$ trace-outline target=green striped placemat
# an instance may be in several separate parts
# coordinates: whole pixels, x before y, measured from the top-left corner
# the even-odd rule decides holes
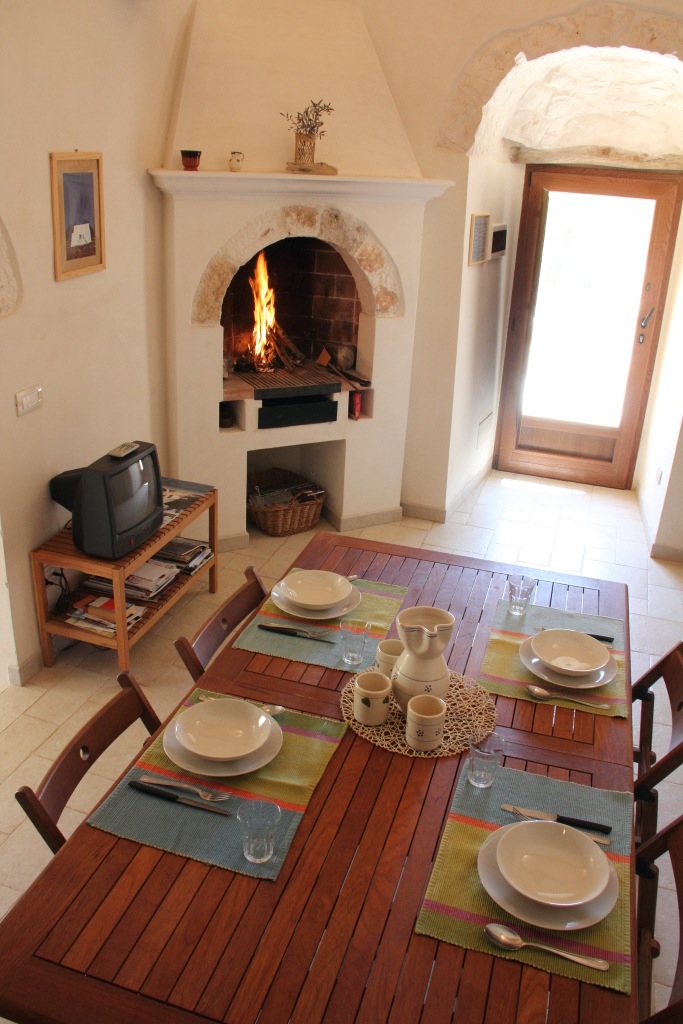
[[[342,641],[340,633],[340,623],[345,620],[360,620],[369,622],[371,627],[361,664],[353,668],[358,671],[374,665],[378,642],[385,638],[402,604],[407,588],[365,580],[353,582],[361,594],[361,601],[354,610],[339,618],[327,620],[314,620],[295,617],[281,610],[269,596],[255,618],[246,627],[234,642],[234,647],[285,659],[319,665],[328,668],[349,671],[349,667],[342,662]],[[320,642],[267,632],[258,628],[259,623],[286,625],[308,628],[313,632],[320,631],[327,639],[334,640],[334,644]]]
[[[346,723],[286,710],[277,720],[283,732],[283,744],[277,756],[264,767],[241,776],[225,777],[207,777],[184,770],[171,761],[164,751],[162,734],[151,743],[112,793],[88,819],[89,824],[119,836],[203,862],[262,878],[276,879],[311,796],[348,727]],[[241,839],[235,814],[241,800],[258,798],[277,803],[281,810],[273,857],[264,864],[252,864],[243,857]],[[199,784],[202,788],[231,794],[230,799],[217,805],[230,811],[230,818],[165,800],[134,790],[127,782],[144,774]],[[181,712],[209,691],[195,689],[177,713]],[[192,793],[178,793],[194,799]],[[209,694],[218,698],[224,695]]]
[[[552,973],[629,993],[631,985],[630,916],[630,857],[633,802],[631,793],[602,790],[500,767],[491,788],[481,791],[468,783],[466,764],[462,771],[416,925],[416,931],[462,947],[518,960]],[[586,928],[562,931],[541,928],[525,922],[502,909],[485,890],[478,873],[477,862],[481,846],[494,831],[517,820],[500,808],[503,803],[568,814],[612,825],[609,847],[602,847],[619,879],[619,894],[615,906],[603,921]],[[483,930],[487,922],[504,923],[521,934],[523,938],[606,959],[611,963],[607,973],[587,968],[555,956],[528,948],[509,953],[492,944]]]
[[[501,600],[498,606],[484,656],[478,682],[491,693],[533,701],[524,688],[531,682],[551,689],[557,706],[589,710],[573,703],[570,690],[559,691],[554,685],[545,683],[526,668],[520,659],[519,650],[521,644],[542,628],[566,628],[615,637],[610,649],[617,668],[616,675],[611,682],[596,689],[576,691],[576,696],[609,704],[609,709],[590,709],[590,713],[611,717],[629,717],[630,695],[626,691],[624,664],[624,625],[619,619],[530,605],[523,617],[509,615],[507,600]]]

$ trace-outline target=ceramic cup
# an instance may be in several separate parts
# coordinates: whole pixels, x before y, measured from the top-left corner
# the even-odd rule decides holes
[[[236,815],[240,827],[243,843],[243,850],[245,858],[252,863],[262,863],[267,861],[272,857],[274,850],[274,842],[277,828],[281,815],[279,806],[262,800],[246,800],[239,805]]]
[[[375,663],[377,670],[390,677],[395,664],[399,656],[403,653],[404,649],[402,642],[396,639],[386,639],[379,642],[377,649]]]
[[[244,153],[240,151],[231,151],[229,163],[229,167],[231,171],[236,172],[241,170],[244,159]]]
[[[367,670],[357,675],[353,683],[354,705],[354,718],[363,725],[372,726],[383,724],[388,718],[391,694],[391,682],[387,675],[375,670]]]
[[[351,667],[356,667],[361,664],[369,632],[369,625],[366,621],[358,620],[342,620],[340,624],[340,632],[342,643],[342,662]]]
[[[526,613],[527,607],[535,585],[535,580],[530,577],[518,575],[509,576],[508,584],[509,588],[509,613],[516,616],[522,616]]]
[[[470,756],[468,766],[468,781],[477,788],[487,788],[492,785],[496,769],[501,760],[504,749],[504,740],[498,733],[493,732],[481,740],[471,738],[469,744]]]
[[[181,152],[181,157],[183,168],[188,171],[194,171],[198,170],[201,155],[201,151],[183,149]]]
[[[426,751],[435,749],[442,744],[447,705],[444,700],[439,697],[427,694],[421,694],[411,698],[407,703],[406,720],[406,743],[415,750]]]

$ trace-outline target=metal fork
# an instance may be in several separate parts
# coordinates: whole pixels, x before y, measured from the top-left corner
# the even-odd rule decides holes
[[[599,836],[590,832],[584,833],[595,842],[602,845],[610,845],[610,839],[603,836]],[[539,819],[523,813],[517,807],[512,807],[512,810],[515,816],[525,821],[538,821]]]
[[[210,802],[218,802],[230,799],[231,793],[219,793],[203,789],[195,785],[174,780],[164,780],[152,776],[142,775],[140,781],[148,784],[179,789],[186,790],[196,793],[203,800]]]

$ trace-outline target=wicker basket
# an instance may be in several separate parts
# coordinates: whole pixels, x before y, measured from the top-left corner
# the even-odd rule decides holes
[[[316,525],[319,519],[325,499],[325,492],[311,481],[288,470],[272,469],[266,471],[247,474],[247,513],[249,520],[265,533],[274,536],[287,536],[305,531]],[[282,500],[269,504],[265,502],[278,498],[278,492],[292,490],[291,496],[285,494]],[[259,499],[264,499],[264,504],[259,505]]]

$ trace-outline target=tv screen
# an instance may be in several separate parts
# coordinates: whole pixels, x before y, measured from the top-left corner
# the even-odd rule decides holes
[[[72,512],[72,528],[74,544],[86,554],[100,558],[117,559],[133,550],[150,537],[161,525],[163,517],[163,492],[158,457],[155,444],[137,441],[124,444],[86,467],[61,473],[50,481],[50,492],[53,499]]]

